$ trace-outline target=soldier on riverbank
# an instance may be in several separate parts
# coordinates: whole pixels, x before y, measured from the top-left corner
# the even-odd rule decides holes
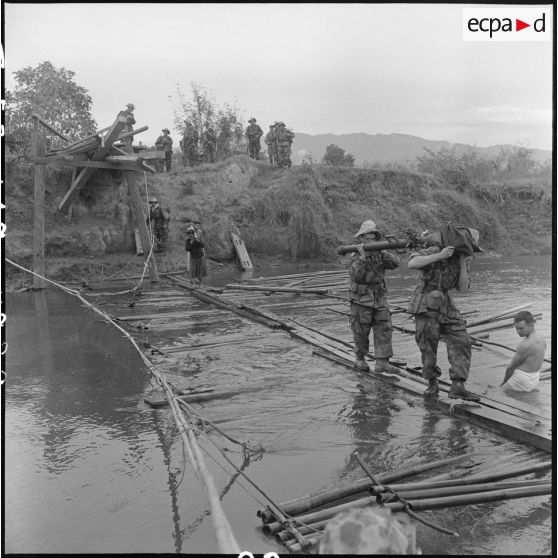
[[[422,365],[422,374],[429,384],[424,393],[425,397],[435,397],[439,391],[438,381],[441,371],[437,364],[437,355],[439,340],[443,337],[447,347],[448,358],[450,365],[449,374],[452,384],[448,394],[450,398],[458,398],[475,401],[479,401],[480,397],[466,389],[464,385],[468,378],[471,361],[471,341],[466,329],[466,322],[455,305],[448,291],[454,289],[465,292],[470,290],[469,270],[473,252],[482,252],[478,244],[478,231],[466,228],[458,228],[445,224],[441,229],[426,236],[431,246],[410,254],[407,267],[421,271],[419,282],[410,300],[407,311],[415,317],[415,339],[421,353]]]
[[[250,157],[256,160],[259,160],[260,156],[259,156],[261,148],[260,141],[261,136],[263,135],[263,131],[257,123],[255,118],[251,118],[249,121],[249,125],[246,130],[246,136],[248,140],[248,153]]]
[[[276,138],[275,127],[276,123],[269,126],[269,130],[265,137],[265,142],[267,146],[267,151],[268,153],[269,163],[275,167],[277,158],[276,154],[277,150],[276,145]]]
[[[154,250],[156,252],[163,252],[167,250],[168,231],[170,219],[170,215],[166,214],[161,207],[155,197],[149,198],[149,215],[146,219],[148,226],[151,224],[155,243]]]
[[[163,134],[156,140],[155,146],[157,150],[164,151],[165,155],[165,164],[166,172],[170,172],[172,163],[172,147],[173,141],[169,134],[170,134],[169,129],[165,128],[162,130]]]
[[[278,122],[276,129],[276,137],[277,153],[276,151],[277,166],[281,168],[291,168],[291,145],[294,137],[294,133],[286,127],[283,122]]]

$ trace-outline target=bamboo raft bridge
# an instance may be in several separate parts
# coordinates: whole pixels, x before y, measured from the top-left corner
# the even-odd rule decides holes
[[[35,289],[52,283],[81,300],[83,304],[112,324],[133,344],[145,364],[155,389],[145,396],[145,402],[153,408],[170,407],[187,455],[208,496],[217,542],[222,553],[239,553],[240,549],[225,515],[211,474],[206,466],[197,440],[202,435],[215,445],[209,434],[221,436],[229,443],[240,446],[245,457],[265,450],[235,439],[198,412],[193,405],[261,390],[262,386],[248,385],[218,392],[214,389],[177,388],[160,370],[164,363],[181,364],[183,355],[200,349],[251,346],[274,333],[311,346],[313,358],[324,359],[348,369],[360,382],[379,381],[423,399],[426,382],[421,376],[419,366],[411,366],[418,355],[410,323],[395,319],[404,313],[407,297],[403,294],[389,299],[394,319],[394,371],[389,373],[359,372],[353,368],[352,336],[347,322],[348,310],[346,269],[252,279],[218,288],[194,287],[178,274],[164,274],[165,282],[145,293],[141,288],[144,276],[117,280],[140,279],[138,284],[126,290],[114,292],[114,281],[88,287],[88,291],[71,289],[44,278],[44,254],[36,253],[35,271],[30,271],[7,259],[8,263],[34,275]],[[535,406],[505,397],[499,392],[483,393],[480,403],[448,399],[449,381],[441,379],[439,398],[428,402],[458,420],[464,420],[531,448],[513,467],[483,462],[482,456],[472,453],[411,465],[387,472],[372,472],[356,451],[354,456],[366,475],[358,481],[284,502],[275,501],[247,477],[246,473],[221,451],[222,457],[235,472],[233,479],[242,476],[268,504],[256,510],[262,524],[262,534],[273,538],[290,552],[310,551],[318,545],[327,521],[337,513],[350,508],[379,505],[396,513],[406,513],[418,522],[449,536],[457,534],[424,518],[422,511],[553,494],[549,478],[534,478],[552,469],[552,418]],[[128,154],[108,155],[115,152],[114,140],[126,136],[122,133],[124,122],[119,116],[112,126],[99,132],[94,138],[87,138],[54,153],[43,154],[37,129],[39,124],[49,127],[36,116],[32,163],[36,164],[36,241],[45,225],[41,218],[41,181],[42,167],[46,164],[70,164],[76,168],[70,187],[59,208],[68,210],[78,191],[96,168],[111,168],[125,172],[138,227],[144,224],[136,171],[153,171],[141,158]],[[209,342],[179,344],[168,338],[168,345],[158,346],[140,339],[142,331],[181,327],[172,324],[201,319],[201,329],[208,314],[220,321],[233,314],[258,329],[250,328],[250,335],[222,336]],[[487,366],[494,361],[494,354],[507,357],[513,349],[487,340],[490,330],[513,326],[513,315],[526,304],[493,315],[472,319],[477,310],[463,311],[468,320],[468,330],[482,359],[475,358],[475,366]],[[159,280],[154,261],[150,264],[152,240],[145,226],[142,241],[152,284]],[[115,295],[128,298],[111,304],[121,311],[111,314],[98,307],[100,302]],[[201,307],[195,312],[180,311],[180,304],[188,298],[197,300]],[[416,481],[407,479],[452,465],[453,470]],[[146,313],[144,309],[166,303],[173,311]],[[550,380],[550,369],[541,374],[541,382]],[[96,305],[85,299],[96,296]]]

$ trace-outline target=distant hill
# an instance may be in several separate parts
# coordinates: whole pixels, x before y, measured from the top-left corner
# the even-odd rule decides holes
[[[496,156],[502,147],[514,147],[510,145],[498,145],[487,147],[479,147],[442,141],[430,140],[406,134],[374,134],[358,133],[337,135],[333,134],[311,135],[295,131],[295,137],[292,148],[292,164],[300,164],[306,154],[311,155],[314,162],[319,163],[325,152],[327,145],[335,144],[354,156],[357,165],[361,165],[366,161],[371,163],[378,162],[399,162],[410,161],[423,154],[425,148],[436,152],[442,148],[450,149],[454,147],[463,151],[473,148],[489,157]],[[542,162],[551,159],[551,150],[532,149],[535,161]]]

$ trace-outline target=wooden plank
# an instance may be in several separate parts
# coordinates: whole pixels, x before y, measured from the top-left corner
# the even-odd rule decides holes
[[[304,294],[314,294],[323,295],[328,294],[328,289],[309,289],[282,287],[276,287],[256,285],[228,284],[224,286],[226,289],[237,290],[259,291],[268,292],[293,293]]]
[[[542,450],[548,453],[552,452],[551,421],[546,420],[536,421],[529,421],[485,406],[480,403],[468,402],[443,396],[427,400],[431,403],[455,415],[466,418],[496,433]],[[403,377],[400,382],[394,382],[392,378],[386,379],[383,374],[372,371],[366,374],[393,384],[422,397],[423,385]],[[321,356],[340,363],[354,370],[352,358],[342,354],[342,352],[326,350],[322,349]]]
[[[233,243],[236,252],[241,266],[245,270],[249,270],[254,269],[247,251],[243,240],[235,233],[232,230],[230,233]]]
[[[141,161],[136,162],[130,161],[123,161],[119,162],[105,161],[78,160],[68,157],[60,157],[49,156],[45,157],[29,157],[24,160],[38,164],[52,164],[60,166],[66,166],[87,168],[91,168],[95,169],[100,168],[111,170],[130,170],[132,171],[141,169]]]
[[[34,113],[31,116],[31,117],[42,124],[43,126],[66,142],[70,142],[70,140],[65,136],[42,119],[38,114]]]
[[[141,239],[140,235],[139,230],[136,226],[134,232],[134,237],[136,249],[136,256],[140,256],[144,254],[143,247],[142,249]]]
[[[200,287],[194,287],[190,285],[184,280],[174,277],[168,277],[171,282],[184,288],[190,291],[193,296],[205,302],[235,313],[252,321],[255,321],[264,325],[272,329],[283,329],[283,323],[279,321],[274,321],[242,309],[234,304],[223,300],[214,295],[212,295]]]
[[[129,131],[122,133],[118,136],[117,140],[121,140],[133,136],[149,129],[148,126],[142,126],[142,127]]]
[[[98,162],[106,157],[112,144],[126,125],[126,118],[119,115],[104,139],[104,145],[96,150],[91,159]],[[66,211],[71,203],[77,196],[80,190],[86,183],[95,170],[91,168],[83,168],[70,187],[59,206],[59,211]]]

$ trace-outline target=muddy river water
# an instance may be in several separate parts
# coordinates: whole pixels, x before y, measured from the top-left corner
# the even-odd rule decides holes
[[[4,551],[15,553],[218,553],[206,495],[183,452],[181,441],[169,409],[151,409],[142,398],[153,388],[140,356],[117,330],[84,307],[77,298],[56,289],[7,295],[7,340],[3,455],[5,470]],[[181,319],[149,321],[149,329],[130,332],[156,346],[201,345],[240,334],[250,341],[240,344],[209,345],[175,353],[178,360],[149,355],[176,386],[220,389],[255,388],[227,399],[206,402],[195,409],[233,437],[265,450],[247,458],[217,435],[213,442],[229,449],[228,457],[278,503],[364,476],[351,453],[356,450],[376,473],[474,450],[480,452],[485,468],[524,460],[542,453],[447,413],[413,395],[374,379],[363,380],[356,372],[313,354],[310,346],[292,339],[285,331],[275,331],[211,307],[170,285],[146,286],[141,301],[130,309],[126,299],[102,298],[106,312],[117,314],[184,313]],[[551,555],[552,499],[546,496],[445,509],[425,514],[431,519],[461,536],[451,538],[422,525],[417,526],[417,544],[424,554]],[[475,261],[472,272],[473,292],[458,297],[459,307],[478,308],[484,316],[530,301],[531,311],[543,313],[536,326],[548,340],[547,356],[551,357],[551,263],[548,257],[484,259]],[[262,534],[256,512],[266,501],[225,462],[212,444],[199,440],[235,536],[243,550],[288,554],[285,548]],[[496,389],[511,352],[494,353],[491,368],[477,366],[487,349],[474,351],[470,387],[478,391]],[[393,294],[408,294],[416,280],[415,272],[401,268],[390,275],[388,286]],[[551,381],[546,381],[524,400],[551,414]],[[256,269],[255,277],[331,269],[316,264]],[[519,340],[513,328],[490,332],[491,340],[515,347]],[[209,284],[225,284],[243,274],[214,273]],[[315,308],[300,308],[299,319],[321,323]],[[281,312],[281,301],[277,295],[277,313]]]

